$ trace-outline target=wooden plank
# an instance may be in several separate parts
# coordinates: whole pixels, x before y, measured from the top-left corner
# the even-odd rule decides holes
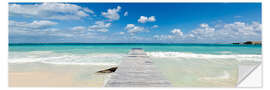
[[[133,49],[129,52],[129,56],[124,59],[120,64],[117,69],[116,72],[112,73],[112,74],[109,80],[106,82],[105,87],[167,87],[171,86],[171,85],[168,80],[163,77],[161,73],[157,70],[153,63],[151,59],[147,57],[146,53],[141,49]]]

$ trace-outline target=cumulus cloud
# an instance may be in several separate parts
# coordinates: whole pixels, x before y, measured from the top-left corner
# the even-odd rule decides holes
[[[261,39],[261,24],[257,22],[253,22],[249,24],[248,23],[240,22],[233,22],[235,23],[228,24],[224,24],[224,26],[220,28],[221,29],[216,32],[217,37],[218,36],[227,37],[229,39],[239,39],[246,40]]]
[[[175,38],[175,36],[171,35],[154,35],[153,38],[157,40],[167,40]]]
[[[90,8],[83,8],[83,11],[93,14],[95,14],[95,12],[94,11],[89,9]]]
[[[207,24],[201,24],[199,28],[196,29],[191,31],[188,36],[194,37],[195,35],[197,39],[200,39],[213,38],[215,34],[216,33],[215,28],[209,27],[209,25]]]
[[[143,32],[144,31],[144,27],[138,26],[133,25],[135,24],[127,24],[125,28],[129,34],[130,33],[132,35],[133,35],[138,32]]]
[[[94,25],[88,27],[88,30],[91,31],[104,32],[108,32],[109,30],[108,29],[111,25],[111,23],[106,23],[103,21],[96,21]]]
[[[107,32],[109,27],[111,26],[111,23],[106,23],[102,21],[98,21],[93,25],[89,26],[88,28],[83,26],[76,26],[69,29],[68,27],[66,28],[61,28],[61,29],[54,27],[57,23],[50,21],[40,20],[42,21],[23,22],[13,21],[9,21],[9,37],[17,37],[15,38],[11,38],[14,39],[19,40],[19,42],[23,42],[29,38],[27,37],[35,38],[39,38],[43,39],[45,37],[50,41],[60,40],[61,41],[60,39],[71,40],[71,41],[77,38],[81,39],[80,40],[84,39],[88,40],[89,39],[103,39],[106,37],[104,36],[100,36],[98,32]],[[17,38],[20,37],[22,38]],[[48,40],[43,40],[46,41]]]
[[[133,40],[137,41],[137,40],[141,41],[145,41],[150,40],[149,38],[140,36],[139,36],[134,35],[129,37],[128,36],[129,40],[133,41]]]
[[[119,32],[120,35],[124,35],[126,33],[124,32]]]
[[[128,11],[124,12],[124,16],[128,16],[128,12],[126,12]]]
[[[156,21],[155,16],[145,17],[147,16],[140,16],[140,18],[138,20],[139,23],[154,22]]]
[[[11,16],[18,15],[24,16],[27,17],[33,17],[46,19],[50,19],[67,20],[77,20],[82,18],[83,17],[89,16],[88,12],[89,13],[93,14],[95,13],[91,10],[87,8],[84,8],[74,4],[60,3],[49,3],[45,2],[47,3],[35,4],[30,4],[32,5],[26,4],[9,4],[9,13]]]
[[[179,36],[183,36],[184,35],[182,31],[180,30],[182,29],[174,29],[170,32],[173,34]]]
[[[111,23],[106,23],[103,21],[96,21],[95,24],[88,26],[88,28],[87,28],[83,26],[76,26],[71,29],[71,30],[80,31],[87,30],[93,32],[108,32],[109,31],[108,28],[111,27]]]
[[[23,22],[13,21],[9,21],[9,35],[11,42],[40,42],[42,41],[47,42],[56,41],[58,42],[62,40],[60,39],[69,40],[73,41],[71,40],[77,39],[81,40],[84,39],[89,40],[87,39],[99,38],[97,39],[103,38],[103,36],[97,35],[97,33],[86,30],[82,30],[86,27],[81,26],[77,26],[70,29],[68,28],[62,28],[60,29],[55,27],[51,27],[55,25],[56,24],[50,21],[41,21]]]
[[[219,25],[219,27],[212,27],[209,25],[205,23],[204,24],[200,24],[200,27],[196,28],[185,34],[180,30],[182,29],[174,29],[170,32],[173,34],[169,35],[154,35],[153,37],[158,40],[174,39],[176,41],[180,41],[178,42],[184,41],[204,43],[208,43],[210,42],[214,43],[219,42],[234,42],[253,41],[261,40],[261,24],[257,22],[248,23],[242,22],[232,22],[234,23],[222,24],[224,25]]]
[[[67,33],[63,33],[61,30],[54,28],[50,27],[56,25],[57,23],[50,21],[42,20],[40,21],[26,22],[10,21],[9,22],[9,35],[12,36],[38,36],[36,37],[41,36],[57,36],[55,35],[67,36],[67,37],[71,35]]]
[[[36,21],[38,20],[31,22],[22,22],[12,21],[13,20],[9,21],[9,26],[14,27],[29,28],[44,28],[56,25],[57,24],[59,23],[57,23],[52,21],[44,20]]]
[[[71,29],[73,30],[83,30],[87,29],[83,26],[76,26]]]
[[[120,12],[121,8],[120,6],[117,6],[117,8],[109,9],[108,8],[107,12],[102,12],[102,15],[107,18],[113,21],[114,20],[119,20],[120,19],[120,15],[117,13]]]
[[[150,28],[155,29],[153,28],[158,28],[160,26],[156,25],[154,25]]]

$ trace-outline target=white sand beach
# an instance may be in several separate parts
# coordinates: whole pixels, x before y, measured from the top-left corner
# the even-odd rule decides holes
[[[104,80],[108,74],[95,74],[96,70],[100,70],[105,68],[109,66],[101,66],[81,65],[54,65],[38,63],[24,63],[22,64],[9,64],[9,86],[12,87],[102,87],[104,84]]]

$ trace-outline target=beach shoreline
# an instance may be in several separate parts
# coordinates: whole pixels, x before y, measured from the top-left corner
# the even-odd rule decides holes
[[[108,74],[95,74],[96,70],[103,69],[108,67],[110,66],[101,66],[81,65],[56,65],[40,63],[18,63],[20,64],[9,63],[9,71],[8,73],[9,87],[102,87],[104,84],[105,79],[107,78]]]
[[[131,44],[123,45],[109,45],[105,44],[97,45],[88,44],[84,45],[57,45],[52,44],[48,45],[15,45],[9,46],[9,86],[12,87],[103,87],[105,82],[109,79],[109,74],[97,74],[96,71],[104,70],[119,65],[127,55],[130,48],[143,48],[148,56],[150,57],[159,70],[169,81],[174,87],[235,87],[237,83],[237,71],[239,63],[250,63],[261,62],[262,57],[261,52],[261,47],[253,45],[254,46],[247,45],[243,46],[235,45],[212,45],[208,44],[190,45],[177,44],[169,45],[150,44],[144,45]]]

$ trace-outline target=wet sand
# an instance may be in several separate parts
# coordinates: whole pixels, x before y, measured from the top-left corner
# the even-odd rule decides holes
[[[24,63],[22,64],[9,64],[9,86],[12,87],[101,87],[104,85],[104,81],[108,76],[108,74],[96,74],[95,72],[102,69],[110,67],[111,66],[100,66],[80,65],[55,65],[51,64],[33,63]]]

